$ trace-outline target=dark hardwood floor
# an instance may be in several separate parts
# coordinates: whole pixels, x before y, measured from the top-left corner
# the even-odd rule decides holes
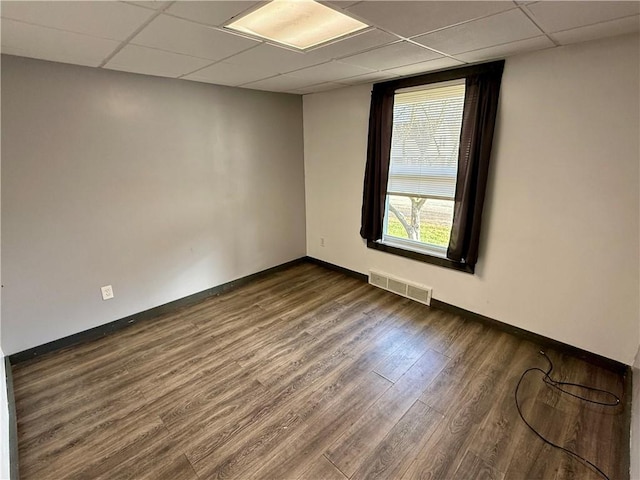
[[[542,442],[521,422],[514,404],[514,389],[523,371],[532,366],[548,367],[537,346],[501,331],[402,298],[346,276],[311,264],[302,264],[159,319],[135,325],[104,338],[14,365],[13,371],[18,423],[20,470],[22,479],[212,479],[216,478],[295,479],[594,479],[601,478],[587,466]],[[520,397],[526,415],[542,434],[590,459],[613,479],[627,479],[624,407],[606,408],[581,402],[544,384],[541,375],[532,372],[523,383]],[[585,383],[623,395],[623,380],[618,374],[555,351],[546,351],[555,363],[555,375],[560,380]]]

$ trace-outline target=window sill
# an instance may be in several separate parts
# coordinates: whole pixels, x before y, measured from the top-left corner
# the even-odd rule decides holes
[[[367,241],[367,247],[388,253],[400,256],[414,260],[456,270],[459,271],[472,274],[474,273],[474,267],[473,267],[461,262],[456,262],[449,259],[405,249],[379,242]]]

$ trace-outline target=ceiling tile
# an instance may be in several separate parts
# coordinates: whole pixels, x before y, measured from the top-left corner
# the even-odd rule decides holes
[[[520,53],[554,47],[555,46],[551,40],[543,34],[541,36],[500,45],[481,49],[457,55],[458,58],[467,62],[473,62],[503,58]]]
[[[226,59],[225,62],[232,63],[236,65],[256,68],[264,71],[265,73],[273,75],[280,73],[284,73],[321,63],[327,60],[323,55],[319,57],[312,52],[306,53],[298,52],[267,44],[261,44],[261,45]]]
[[[278,76],[242,85],[243,88],[247,88],[261,90],[285,92],[283,91],[291,91],[308,86],[312,83],[302,79],[293,77],[289,75],[278,75]]]
[[[339,61],[376,70],[384,70],[442,57],[439,54],[412,44],[402,41],[366,52],[340,59]]]
[[[238,15],[260,3],[265,2],[251,1],[177,1],[167,9],[167,13],[183,18],[214,26],[221,26],[233,17]]]
[[[176,77],[194,71],[207,65],[211,61],[204,59],[198,58],[132,45],[127,45],[110,60],[105,66],[105,68],[157,76]]]
[[[29,23],[93,36],[118,40],[123,40],[132,34],[135,30],[152,16],[154,12],[144,8],[119,2],[55,1],[36,1],[32,2],[18,1],[2,1],[1,8],[1,17],[18,20]]]
[[[505,12],[414,38],[415,41],[444,53],[452,55],[538,36],[542,33],[520,10],[516,9]]]
[[[377,29],[373,29],[315,49],[308,52],[313,55],[326,60],[343,57],[357,53],[397,41],[397,37]]]
[[[340,9],[343,9],[348,7],[357,3],[359,3],[359,1],[346,0],[328,0],[326,1],[322,1],[318,2],[328,6]]]
[[[413,75],[461,65],[465,63],[449,57],[442,57],[434,60],[427,61],[392,69],[385,71],[401,76]]]
[[[533,4],[526,7],[540,27],[547,33],[552,33],[611,20],[622,17],[640,14],[640,2],[635,1],[547,1]]]
[[[351,85],[355,85],[367,83],[373,83],[393,79],[399,76],[389,71],[384,72],[374,72],[366,74],[339,80],[341,84]]]
[[[181,78],[191,80],[224,85],[238,85],[259,80],[268,77],[263,71],[249,67],[236,65],[225,62],[220,62]]]
[[[95,67],[100,65],[105,58],[119,46],[120,42],[33,25],[7,19],[2,19],[1,26],[1,33],[2,53],[40,59]]]
[[[163,9],[164,8],[172,3],[171,1],[153,0],[149,0],[145,1],[127,1],[123,3],[128,3],[137,5],[146,8],[157,10]]]
[[[165,15],[161,15],[155,19],[131,41],[132,44],[157,48],[172,52],[184,54],[214,60],[219,60],[259,44],[259,42],[232,34],[219,31],[184,20],[171,17]]]
[[[331,82],[322,83],[302,88],[296,90],[303,94],[317,93],[344,87],[345,85],[338,83]]]
[[[562,45],[580,42],[626,34],[640,31],[640,16],[627,17],[611,21],[564,31],[552,34],[551,36]]]
[[[347,8],[348,12],[371,24],[405,37],[408,37],[428,32],[455,24],[506,10],[510,8],[515,8],[515,4],[510,1],[366,1]]]
[[[290,73],[289,76],[304,80],[310,85],[324,82],[335,81],[345,78],[351,77],[362,74],[371,73],[370,69],[360,67],[335,61],[310,67]]]

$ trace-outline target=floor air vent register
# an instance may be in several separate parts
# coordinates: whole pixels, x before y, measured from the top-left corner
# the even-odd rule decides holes
[[[369,283],[374,286],[384,289],[402,296],[427,305],[430,305],[432,294],[432,288],[419,284],[414,283],[376,271],[370,271],[369,278]]]

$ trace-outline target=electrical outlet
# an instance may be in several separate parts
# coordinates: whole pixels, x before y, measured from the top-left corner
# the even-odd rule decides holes
[[[101,287],[102,299],[106,300],[114,298],[114,296],[113,289],[111,285],[108,285]]]
[[[325,240],[322,236],[320,239],[320,245],[321,247],[325,247]]]

